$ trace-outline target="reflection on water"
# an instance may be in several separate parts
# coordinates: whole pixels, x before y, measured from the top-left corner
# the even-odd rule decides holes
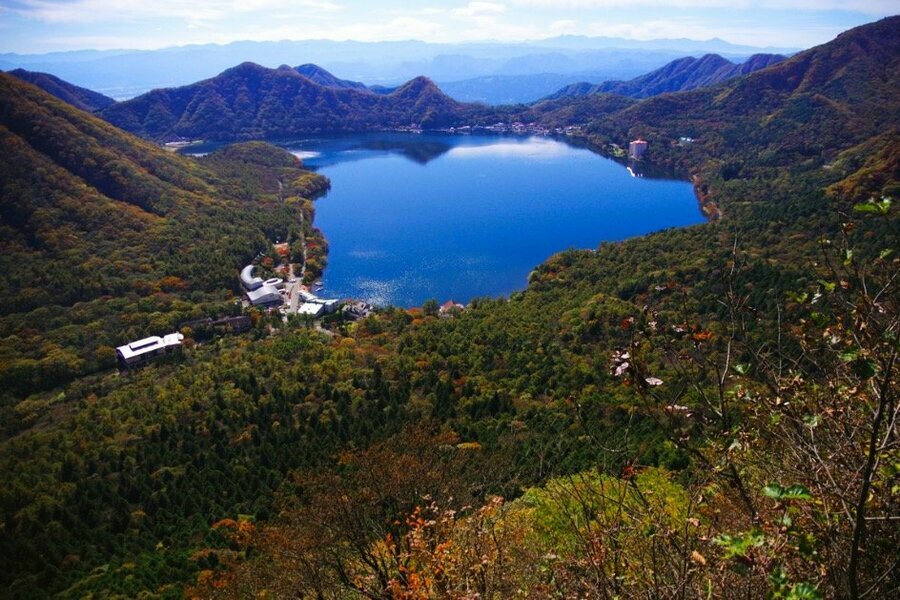
[[[524,157],[532,159],[553,158],[564,156],[570,152],[570,148],[559,142],[544,138],[530,138],[529,143],[518,143],[503,141],[486,145],[458,146],[448,152],[448,158],[489,158]]]
[[[329,242],[329,260],[324,276],[324,296],[361,298],[380,305],[418,306],[430,298],[466,302],[474,297],[506,295],[526,287],[528,272],[552,254],[571,247],[593,248],[603,241],[619,240],[669,227],[700,223],[703,219],[689,183],[671,178],[671,173],[648,171],[643,164],[631,167],[644,176],[632,178],[624,166],[582,148],[549,138],[384,133],[311,138],[281,143],[291,151],[308,153],[304,164],[331,178],[332,186],[327,195],[316,202],[316,223]]]
[[[274,142],[300,157],[305,165],[331,178],[331,191],[316,202],[316,223],[329,242],[328,264],[324,276],[324,297],[362,299],[381,305],[417,306],[430,298],[466,302],[473,297],[507,295],[526,286],[528,273],[554,253],[570,248],[595,248],[601,241],[615,241],[670,227],[690,225],[704,221],[690,184],[643,162],[623,165],[557,139],[486,135],[453,136],[436,134],[370,133],[351,135],[320,135]],[[213,151],[218,145],[191,146],[192,153]]]
[[[355,160],[360,160],[382,156],[389,154],[401,156],[415,163],[424,165],[453,149],[453,145],[447,142],[446,137],[420,136],[408,134],[384,132],[385,133],[355,134],[351,135],[343,134],[319,136],[294,140],[283,140],[276,143],[287,148],[307,164],[313,159],[317,167]]]

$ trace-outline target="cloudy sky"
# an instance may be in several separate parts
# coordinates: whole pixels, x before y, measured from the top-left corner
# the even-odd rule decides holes
[[[196,43],[226,43],[238,40],[320,39],[377,41],[415,39],[438,42],[485,40],[530,40],[569,34],[647,39],[663,37],[721,38],[731,42],[758,46],[807,47],[830,40],[842,30],[899,12],[897,0],[493,0],[487,1],[433,0],[424,2],[401,0],[0,0],[0,52],[38,53],[63,50],[136,48],[149,49]]]

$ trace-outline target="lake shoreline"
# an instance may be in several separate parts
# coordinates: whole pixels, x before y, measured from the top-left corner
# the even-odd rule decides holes
[[[323,276],[327,296],[359,298],[380,306],[419,306],[426,298],[467,302],[475,297],[505,297],[528,288],[528,272],[566,248],[595,249],[599,244],[638,237],[660,230],[706,223],[709,215],[698,208],[697,191],[683,175],[647,162],[630,164],[636,172],[629,174],[627,161],[614,160],[596,146],[569,136],[488,135],[435,133],[369,132],[362,134],[334,134],[268,141],[303,159],[303,167],[326,177],[333,183],[328,195],[315,194],[315,227],[326,237],[329,249],[328,264]],[[216,149],[193,146],[189,151]]]

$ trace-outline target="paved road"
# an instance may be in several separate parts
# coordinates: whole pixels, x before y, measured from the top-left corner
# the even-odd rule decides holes
[[[287,286],[289,293],[290,301],[289,299],[288,313],[295,313],[298,311],[300,303],[300,280],[294,277],[293,264],[291,264],[289,270],[289,276]],[[293,282],[289,281],[294,278]]]

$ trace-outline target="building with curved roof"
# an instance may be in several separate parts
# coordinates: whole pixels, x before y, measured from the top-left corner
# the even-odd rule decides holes
[[[243,268],[240,274],[240,277],[243,287],[249,291],[255,290],[261,287],[264,283],[263,279],[253,276],[254,265],[250,264]]]
[[[273,285],[265,284],[258,288],[247,292],[248,299],[252,305],[256,306],[265,305],[269,306],[282,304],[284,301],[281,290]]]

